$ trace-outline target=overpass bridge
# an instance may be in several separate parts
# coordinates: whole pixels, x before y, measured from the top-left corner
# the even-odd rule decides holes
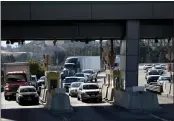
[[[122,73],[122,77],[125,81],[125,85],[126,89],[130,89],[134,86],[138,86],[138,66],[139,44],[139,39],[161,39],[170,38],[174,37],[174,2],[1,2],[2,30],[2,40],[67,40],[78,40],[82,41],[101,40],[115,40],[117,39],[122,40],[120,52],[121,58],[121,63],[120,68]],[[113,41],[111,41],[111,52],[113,55]]]

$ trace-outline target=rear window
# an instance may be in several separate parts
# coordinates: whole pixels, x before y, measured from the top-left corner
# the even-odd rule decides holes
[[[64,81],[64,83],[70,83],[79,81],[81,79],[75,78],[66,78]]]
[[[159,72],[155,70],[156,71],[151,71],[150,70],[149,75],[159,75]]]
[[[8,83],[17,82],[26,81],[25,75],[21,74],[9,74],[8,73],[6,82]]]
[[[21,91],[19,92],[36,92],[36,89],[34,88],[24,88],[19,90]]]
[[[75,74],[76,77],[84,77],[84,74]]]
[[[83,83],[74,83],[70,86],[73,87],[78,87]]]
[[[92,89],[99,89],[98,85],[83,85],[83,89],[87,89],[85,90]]]

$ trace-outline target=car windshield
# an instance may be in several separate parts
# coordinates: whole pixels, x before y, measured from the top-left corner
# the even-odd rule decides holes
[[[83,85],[83,89],[87,90],[90,89],[88,90],[93,89],[99,89],[98,85]]]
[[[45,82],[44,82],[38,82],[38,84],[36,85],[41,86],[45,84]]]
[[[148,80],[150,82],[156,82],[158,80],[159,76],[151,76],[153,77],[149,77]]]
[[[76,88],[80,86],[82,84],[80,83],[74,83],[70,86],[72,87],[76,87]]]
[[[24,75],[16,74],[10,74],[6,76],[8,77],[7,78],[6,82],[8,83],[17,82],[26,81],[25,76]]]
[[[160,77],[160,80],[170,80],[170,77]]]
[[[39,79],[41,80],[45,80],[45,76],[44,76]]]
[[[84,77],[84,74],[76,73],[78,74],[75,74],[76,77]]]
[[[35,77],[31,77],[31,81],[36,81],[36,78]]]
[[[155,70],[156,71],[151,71],[150,70],[149,75],[159,75],[159,72]]]
[[[20,89],[20,92],[36,92],[36,89],[32,88],[24,88]]]
[[[75,68],[75,65],[73,64],[66,64],[65,63],[64,68]]]
[[[66,78],[64,81],[64,83],[70,83],[80,81],[80,79],[76,78]]]
[[[78,59],[79,58],[70,58],[66,60],[65,63],[77,63]]]

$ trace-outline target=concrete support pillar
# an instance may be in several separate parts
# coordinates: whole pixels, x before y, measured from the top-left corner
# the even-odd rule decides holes
[[[128,20],[126,26],[126,40],[123,40],[121,44],[121,49],[120,53],[121,57],[120,64],[121,76],[125,81],[125,83],[124,84],[126,89],[134,86],[138,86],[138,74],[139,52],[139,27],[140,29],[139,21],[132,20]]]

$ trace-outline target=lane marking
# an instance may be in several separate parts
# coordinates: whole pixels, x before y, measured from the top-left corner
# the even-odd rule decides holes
[[[155,115],[151,114],[148,115],[154,118],[158,119],[162,121],[171,121],[173,120],[168,120]]]

